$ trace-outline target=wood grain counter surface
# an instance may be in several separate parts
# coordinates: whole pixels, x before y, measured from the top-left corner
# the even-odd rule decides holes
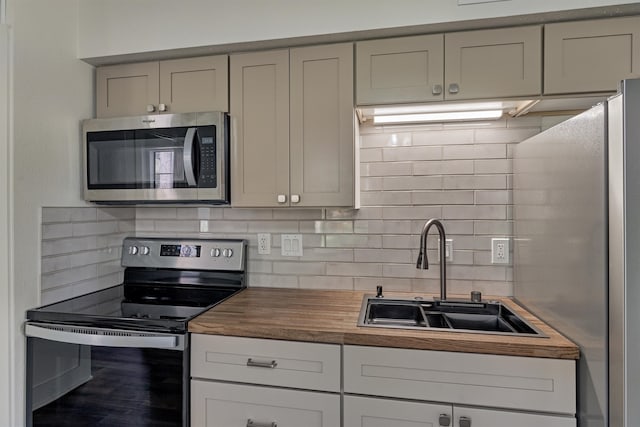
[[[372,292],[352,291],[270,288],[248,288],[199,316],[189,323],[189,332],[196,333],[326,343],[390,347],[416,349],[564,359],[577,359],[580,351],[576,345],[508,298],[489,298],[499,300],[544,333],[546,338],[423,330],[358,327],[357,322],[364,295]],[[419,295],[432,298],[425,294],[385,292],[385,297],[413,297]]]

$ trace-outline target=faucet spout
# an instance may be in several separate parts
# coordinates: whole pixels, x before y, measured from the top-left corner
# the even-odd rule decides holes
[[[439,243],[440,257],[440,300],[446,300],[446,267],[445,263],[446,259],[446,236],[444,227],[440,221],[440,220],[433,218],[425,222],[421,234],[419,253],[416,268],[421,269],[429,269],[429,266],[427,252],[427,235],[431,227],[435,226],[438,232],[440,241]]]

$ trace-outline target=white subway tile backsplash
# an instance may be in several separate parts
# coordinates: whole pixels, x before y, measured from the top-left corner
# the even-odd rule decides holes
[[[365,164],[361,168],[361,176],[401,176],[412,175],[413,171],[412,162],[377,162]]]
[[[447,190],[445,191],[415,191],[411,192],[411,205],[464,205],[473,204],[474,200],[474,191],[463,191]]]
[[[383,148],[383,161],[388,162],[406,161],[427,160],[439,160],[443,158],[443,147],[425,146],[420,146],[418,147],[403,147]]]
[[[448,130],[432,130],[424,132],[414,132],[413,137],[413,145],[417,146],[422,145],[440,145],[442,146],[449,145],[470,144],[474,142],[474,129],[450,129]]]
[[[421,161],[413,162],[413,175],[445,175],[474,174],[474,160],[443,160],[441,161]]]
[[[354,258],[355,262],[390,263],[388,262],[397,263],[410,263],[412,259],[411,249],[396,250],[398,249],[354,249]]]
[[[250,241],[248,268],[249,286],[298,287],[332,289],[367,289],[374,293],[376,284],[390,290],[407,290],[438,294],[439,286],[435,230],[428,236],[430,270],[418,270],[415,266],[422,227],[428,218],[440,218],[454,243],[453,262],[447,262],[450,292],[466,294],[473,289],[496,295],[511,295],[513,270],[510,266],[497,266],[490,263],[491,237],[512,236],[513,145],[539,131],[542,121],[533,117],[489,122],[377,127],[367,124],[360,128],[361,209],[327,207],[311,209],[281,208],[244,209],[211,206],[46,208],[42,209],[42,301],[50,302],[118,283],[122,275],[119,259],[123,237],[128,235],[151,236],[181,236],[199,238],[246,238]],[[304,257],[280,256],[280,236],[284,233],[299,233],[303,235]],[[271,233],[271,255],[257,254],[257,233]],[[201,220],[208,221],[209,232],[199,233]]]
[[[471,145],[452,145],[443,147],[442,158],[446,160],[447,159],[504,159],[507,155],[506,145],[502,144],[482,144],[480,145],[475,144]]]
[[[507,176],[498,174],[496,175],[452,175],[443,177],[443,186],[444,190],[467,189],[507,189]]]
[[[360,146],[363,148],[384,147],[395,147],[412,146],[412,133],[406,132],[384,132],[386,133],[366,134],[361,134],[361,142]]]
[[[326,268],[326,264],[321,262],[299,262],[292,261],[288,262],[273,262],[273,271],[275,274],[294,275],[300,276],[303,275],[321,275],[325,274]]]
[[[53,223],[51,224],[43,224],[42,231],[42,239],[45,240],[56,239],[63,238],[72,237],[73,233],[73,228],[71,223]]]
[[[442,189],[443,181],[443,176],[413,176],[411,177],[387,177],[383,178],[383,191],[402,190],[419,190],[438,189]]]

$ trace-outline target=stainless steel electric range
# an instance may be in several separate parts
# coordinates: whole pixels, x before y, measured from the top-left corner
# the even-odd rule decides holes
[[[211,240],[191,239],[127,238],[123,242],[122,263],[125,268],[123,284],[71,299],[29,310],[25,327],[27,339],[27,426],[90,426],[185,427],[189,425],[189,338],[186,324],[191,319],[246,287],[246,241],[223,239]]]

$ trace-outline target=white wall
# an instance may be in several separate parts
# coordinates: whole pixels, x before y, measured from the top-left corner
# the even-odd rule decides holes
[[[305,1],[297,0],[147,0],[125,1],[84,0],[79,3],[80,19],[78,52],[79,58],[87,58],[136,53],[277,39],[430,24],[560,11],[585,8],[637,3],[621,0],[505,0],[458,6],[459,0],[398,0],[394,1],[344,0]]]
[[[9,28],[5,25],[0,24],[0,348],[5,349],[10,348],[11,331],[10,280],[10,179],[11,161],[9,139],[9,45]],[[10,388],[11,359],[8,351],[0,351],[0,425],[9,425],[11,386]]]
[[[25,310],[38,305],[40,292],[41,210],[43,206],[86,206],[81,198],[80,147],[80,119],[93,116],[93,67],[76,59],[78,10],[78,0],[58,0],[54,2],[35,0],[8,0],[7,21],[13,28],[13,68],[14,190],[15,198],[13,206],[15,243],[14,248],[13,304],[14,308],[14,341],[11,346],[14,358],[13,412],[11,423],[0,425],[23,426],[24,408],[24,337],[21,331]]]

